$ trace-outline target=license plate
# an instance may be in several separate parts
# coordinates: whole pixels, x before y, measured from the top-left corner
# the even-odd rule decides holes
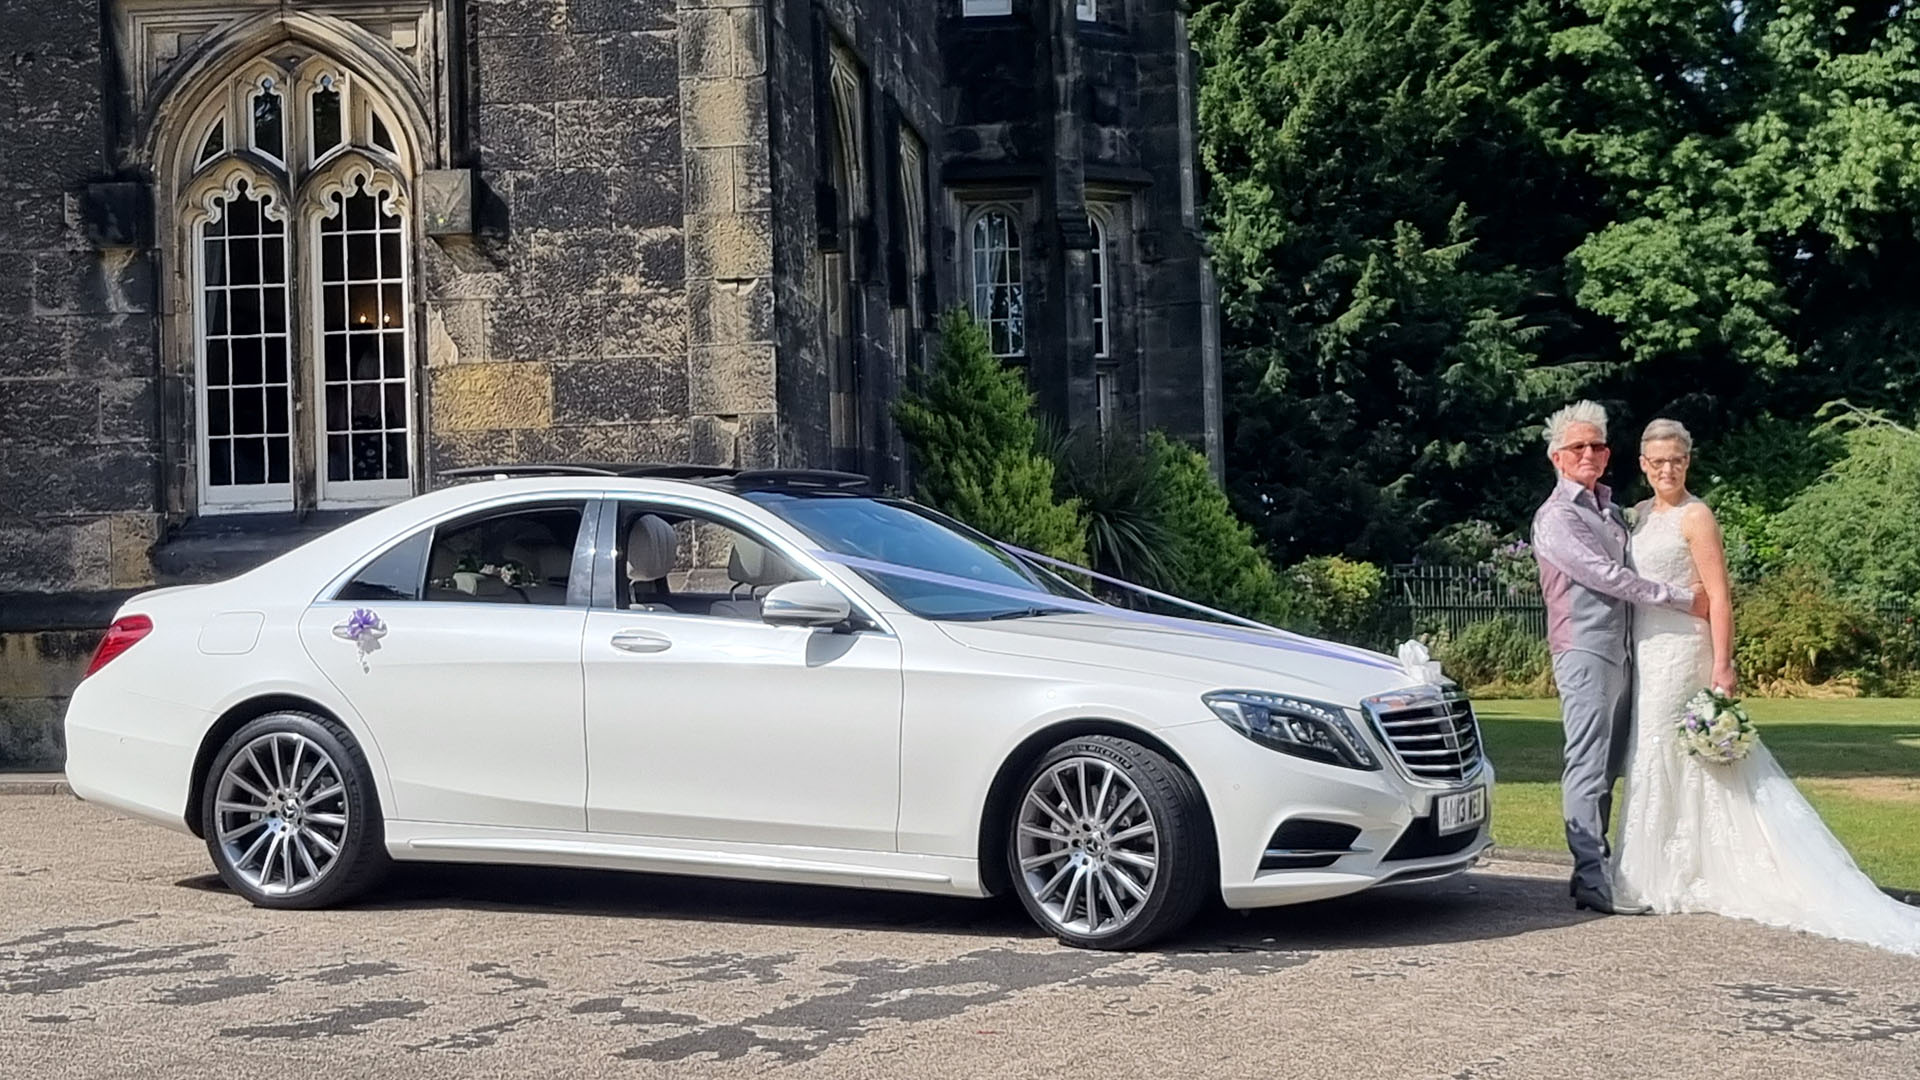
[[[1485,821],[1487,814],[1486,789],[1482,787],[1459,793],[1440,796],[1436,801],[1437,834],[1446,835],[1477,827]]]

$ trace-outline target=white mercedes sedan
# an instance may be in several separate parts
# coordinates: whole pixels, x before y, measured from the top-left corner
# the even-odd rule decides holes
[[[1013,891],[1038,924],[1072,946],[1135,948],[1180,928],[1211,894],[1237,909],[1307,901],[1462,872],[1488,847],[1489,767],[1466,696],[1418,664],[1282,633],[1105,606],[1056,573],[914,502],[875,496],[843,474],[559,466],[507,470],[379,510],[224,583],[151,590],[126,602],[102,642],[66,716],[67,777],[78,796],[203,838],[220,876],[253,904],[284,909],[342,904],[370,888],[393,859],[607,868],[984,896]]]

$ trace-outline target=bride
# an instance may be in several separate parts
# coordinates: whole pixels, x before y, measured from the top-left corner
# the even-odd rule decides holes
[[[1626,803],[1614,868],[1616,897],[1662,913],[1710,912],[1920,955],[1920,911],[1884,895],[1856,866],[1764,746],[1756,743],[1745,758],[1730,764],[1705,764],[1676,746],[1675,726],[1689,697],[1708,685],[1734,692],[1732,605],[1721,534],[1712,511],[1686,489],[1692,437],[1679,422],[1656,419],[1642,435],[1640,463],[1657,495],[1639,506],[1630,546],[1633,563],[1641,576],[1679,586],[1700,582],[1711,600],[1708,620],[1672,609],[1638,606],[1634,610],[1635,736],[1626,778]]]

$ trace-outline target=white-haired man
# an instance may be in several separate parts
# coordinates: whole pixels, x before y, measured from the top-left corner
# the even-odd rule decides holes
[[[1630,615],[1632,604],[1664,605],[1705,615],[1705,591],[1674,587],[1641,578],[1628,567],[1628,526],[1601,479],[1609,460],[1606,410],[1592,401],[1581,401],[1555,412],[1546,423],[1548,451],[1560,479],[1533,519],[1532,541],[1547,610],[1548,638],[1561,704],[1565,737],[1563,808],[1567,841],[1575,862],[1569,890],[1578,907],[1613,914],[1644,913],[1614,903],[1607,863],[1612,790],[1632,741]]]

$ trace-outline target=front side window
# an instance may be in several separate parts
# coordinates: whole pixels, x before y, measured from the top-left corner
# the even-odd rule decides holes
[[[377,94],[323,55],[279,51],[245,66],[204,101],[187,126],[178,212],[180,268],[190,285],[196,434],[191,444],[198,480],[198,504],[204,512],[365,506],[410,496],[416,469],[411,253],[406,177],[411,173],[382,117],[391,113]]]
[[[1019,357],[1025,354],[1024,327],[1024,299],[1021,260],[1021,236],[1019,227],[1010,213],[1002,209],[991,209],[976,215],[971,226],[972,311],[974,318],[987,331],[992,354],[1002,357]]]
[[[718,519],[672,507],[625,501],[615,519],[613,607],[622,609],[671,614],[759,620],[761,603],[768,592],[779,585],[812,578],[771,546],[750,534]]]

